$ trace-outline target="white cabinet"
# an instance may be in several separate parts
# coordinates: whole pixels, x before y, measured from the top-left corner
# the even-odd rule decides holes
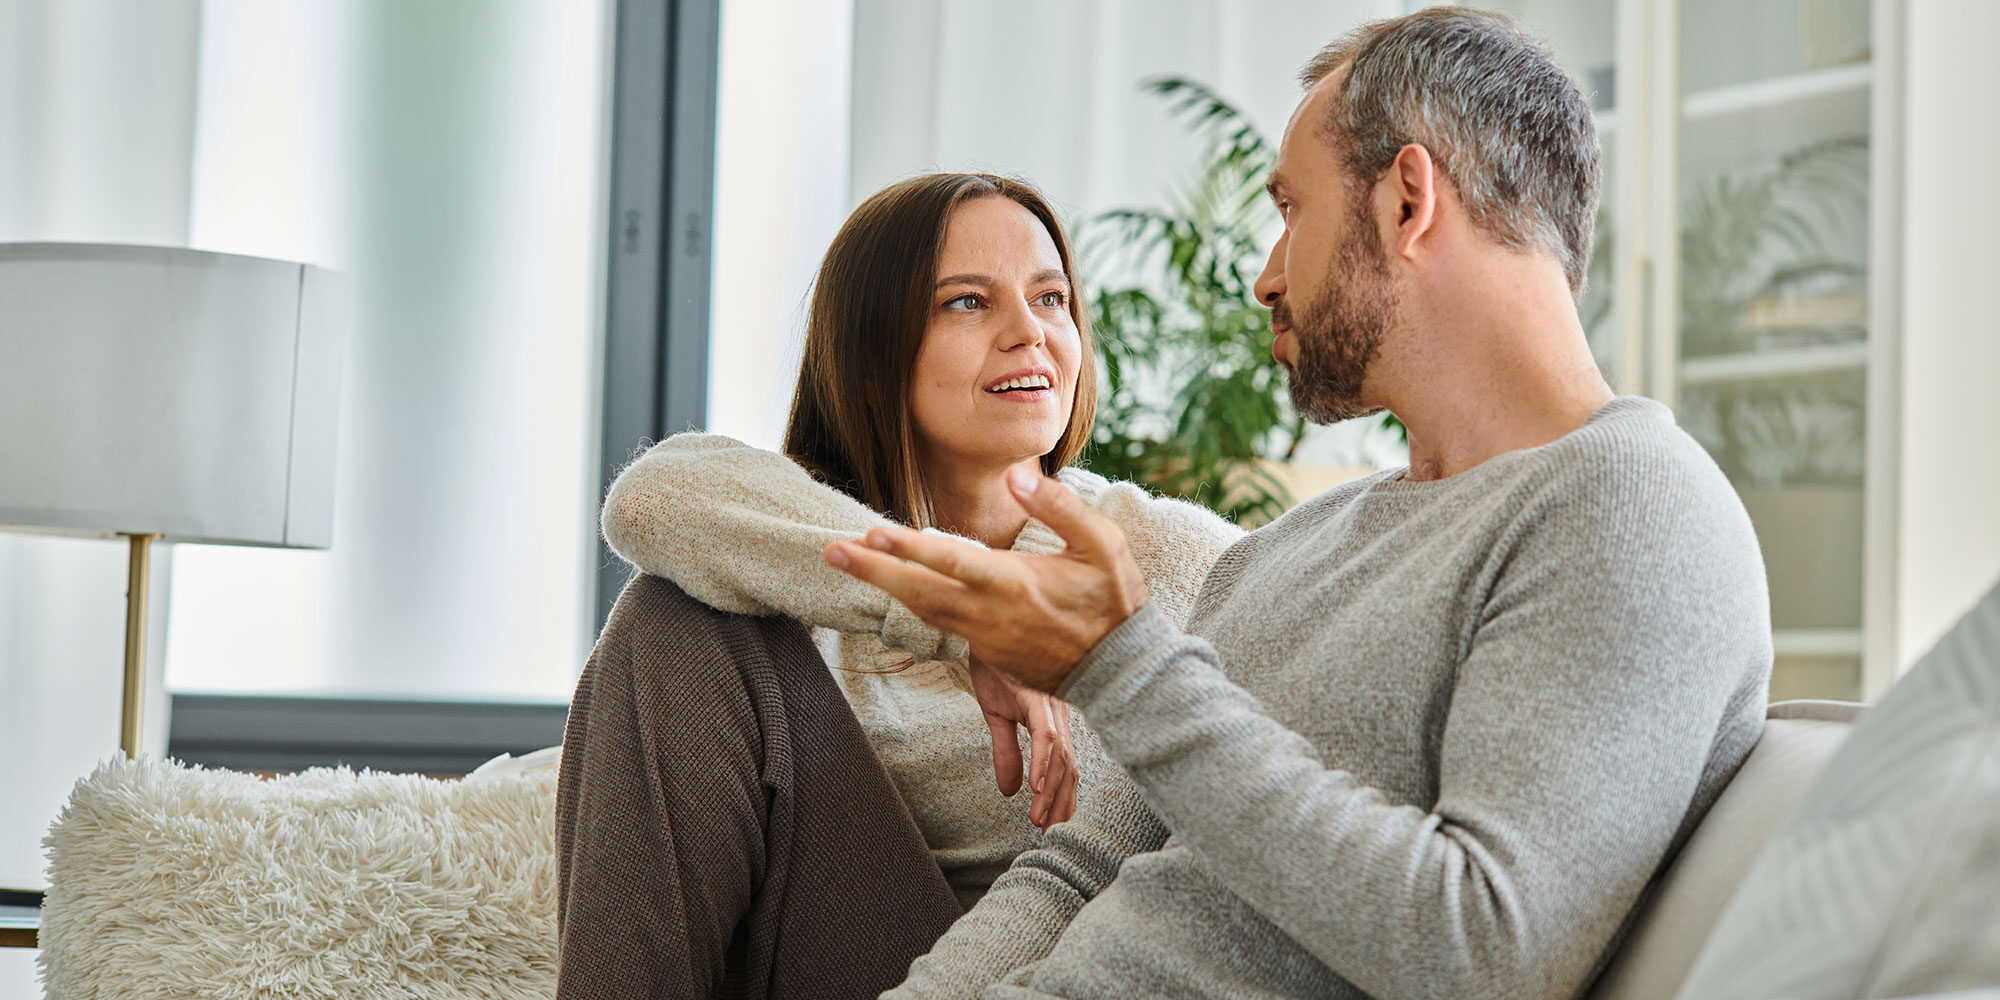
[[[1873,126],[1896,55],[1875,44],[1878,23],[1897,14],[1889,0],[1482,0],[1475,5],[1506,11],[1550,41],[1558,58],[1591,96],[1605,159],[1605,188],[1583,317],[1597,357],[1617,389],[1667,401],[1739,489],[1762,543],[1771,590],[1775,652],[1772,698],[1874,696],[1896,675],[1893,653],[1872,654],[1866,636],[1894,601],[1866,566],[1871,535],[1894,530],[1893,511],[1873,509],[1873,491],[1895,477],[1895,445],[1873,426],[1898,397],[1874,375],[1896,336],[1894,317],[1875,307],[1901,272],[1884,259],[1884,205],[1895,207],[1894,170],[1879,170],[1890,150]]]

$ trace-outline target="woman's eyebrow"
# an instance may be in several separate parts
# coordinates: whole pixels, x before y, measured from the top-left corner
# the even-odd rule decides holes
[[[995,283],[989,276],[968,273],[948,276],[938,280],[935,287],[939,289],[959,285],[967,285],[985,288],[991,288]],[[1049,268],[1034,273],[1027,279],[1026,284],[1061,283],[1067,285],[1068,281],[1067,275],[1061,269]]]

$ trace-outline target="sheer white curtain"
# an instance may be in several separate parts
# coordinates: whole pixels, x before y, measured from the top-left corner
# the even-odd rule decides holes
[[[1140,93],[1140,80],[1165,74],[1200,79],[1233,101],[1275,139],[1300,96],[1295,74],[1314,51],[1363,20],[1406,12],[1408,0],[943,0],[856,0],[852,200],[857,200],[900,176],[923,169],[983,169],[1024,175],[1078,216],[1118,206],[1156,203],[1187,175],[1197,148],[1156,98]]]
[[[356,323],[345,378],[333,548],[319,553],[188,547],[177,553],[167,681],[178,691],[311,693],[449,699],[566,701],[591,635],[587,580],[593,553],[607,5],[599,2],[307,3],[207,0],[201,40],[201,112],[194,152],[192,245],[208,249],[322,261],[353,275]]]
[[[805,295],[824,249],[848,211],[849,76],[853,65],[853,7],[849,0],[721,0],[707,429],[774,450],[780,446],[797,366]]]
[[[200,7],[194,0],[133,5],[112,0],[0,0],[0,241],[64,240],[183,244],[187,236],[191,138],[195,112],[194,66]],[[0,761],[0,888],[41,886],[40,838],[71,786],[99,758],[116,752],[121,691],[126,547],[116,542],[0,534]],[[37,996],[30,950],[0,949],[0,998]],[[164,605],[154,608],[152,665],[158,682]],[[170,555],[156,560],[152,587],[160,594],[170,572]],[[149,720],[165,720],[163,695],[148,705]],[[164,749],[163,723],[149,733],[152,748]]]

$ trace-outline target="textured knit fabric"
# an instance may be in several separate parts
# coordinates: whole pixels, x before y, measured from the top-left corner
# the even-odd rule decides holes
[[[1680,996],[1689,1000],[1761,1000],[1772,997],[1812,1000],[1905,996],[2000,986],[2000,588],[1985,597],[1869,711],[1778,833],[1770,839],[1723,916]]]
[[[565,736],[556,814],[559,877],[560,998],[857,998],[871,996],[901,979],[911,958],[925,950],[961,910],[805,631],[792,619],[718,613],[658,577],[639,576],[623,592],[579,682]]]
[[[1097,645],[1059,692],[1090,716],[1103,745],[1144,796],[1094,802],[1019,861],[923,960],[897,996],[971,996],[1001,997],[1219,997],[1534,998],[1578,995],[1614,944],[1645,884],[1712,802],[1759,735],[1771,653],[1765,578],[1749,519],[1719,470],[1659,403],[1619,397],[1556,442],[1500,455],[1448,479],[1415,482],[1396,470],[1343,486],[1305,503],[1225,552],[1204,586],[1187,633],[1155,610],[1142,610]]]
[[[831,541],[854,538],[887,521],[872,509],[818,482],[785,457],[718,435],[688,433],[657,444],[623,471],[610,489],[603,514],[603,532],[614,550],[643,571],[674,581],[690,595],[718,609],[752,615],[788,615],[815,627],[815,639],[841,688],[962,903],[972,904],[1017,855],[1042,838],[1027,816],[1030,794],[1001,797],[994,785],[990,732],[969,689],[963,641],[928,626],[882,592],[826,565],[821,554]],[[1060,479],[1126,532],[1155,604],[1170,621],[1185,624],[1207,568],[1243,532],[1202,507],[1152,496],[1133,484],[1113,483],[1080,469],[1065,469]],[[1079,714],[1071,718],[1082,797],[1089,797],[1105,769],[1102,752]],[[1060,551],[1064,544],[1050,529],[1032,519],[1016,539],[1012,550],[1030,554]]]

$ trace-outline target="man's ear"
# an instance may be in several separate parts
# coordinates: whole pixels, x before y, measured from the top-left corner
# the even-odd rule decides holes
[[[1392,220],[1394,253],[1409,258],[1414,256],[1417,246],[1431,230],[1437,218],[1439,196],[1438,185],[1442,178],[1426,147],[1412,143],[1400,149],[1385,175],[1393,202],[1394,216]]]

